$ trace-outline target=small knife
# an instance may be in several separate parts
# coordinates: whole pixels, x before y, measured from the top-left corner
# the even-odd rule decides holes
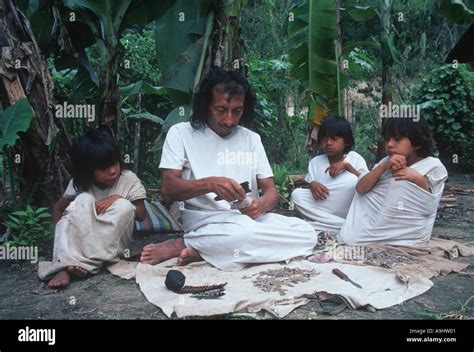
[[[362,286],[358,284],[352,280],[344,273],[340,270],[336,268],[332,270],[333,274],[334,274],[340,278],[346,281],[351,283],[355,286],[361,289],[362,289]]]

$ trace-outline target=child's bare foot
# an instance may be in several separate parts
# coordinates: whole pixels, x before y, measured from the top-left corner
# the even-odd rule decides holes
[[[202,261],[204,260],[196,250],[191,247],[187,247],[181,251],[179,256],[178,259],[178,265],[183,266],[193,262],[197,262]]]
[[[56,273],[54,277],[48,282],[48,287],[53,288],[60,288],[65,287],[69,284],[70,280],[70,276],[66,270],[59,271],[61,272]]]
[[[66,269],[69,273],[78,277],[83,278],[87,277],[89,274],[89,272],[85,269],[79,266],[70,266]]]
[[[141,263],[154,265],[175,257],[179,256],[181,251],[186,248],[184,241],[182,238],[174,240],[169,240],[162,243],[154,244],[149,244],[144,247],[140,259]]]

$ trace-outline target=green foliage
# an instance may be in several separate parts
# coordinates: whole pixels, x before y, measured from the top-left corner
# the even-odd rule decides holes
[[[363,80],[371,74],[374,70],[374,63],[365,50],[355,47],[348,55],[348,62],[349,68],[348,72],[351,77],[357,80]]]
[[[6,226],[11,230],[11,240],[8,241],[9,245],[14,246],[37,246],[44,240],[51,237],[53,233],[51,223],[51,216],[48,211],[48,208],[39,208],[35,209],[28,205],[24,211],[17,211],[10,214],[4,224]]]
[[[286,30],[288,23],[288,12],[293,0],[255,0],[252,5],[242,9],[241,24],[243,34],[243,38],[248,49],[246,54],[247,60],[259,59],[260,60],[266,60],[273,57],[277,57],[288,53],[288,40]]]
[[[282,197],[288,202],[290,195],[290,191],[293,187],[293,183],[292,179],[288,177],[289,175],[288,169],[284,165],[276,164],[272,164],[272,168],[274,176],[275,187]],[[281,203],[284,202],[281,198],[280,200],[281,205],[285,205]]]
[[[422,114],[429,123],[434,134],[435,139],[438,145],[440,156],[446,160],[447,164],[466,171],[474,169],[474,148],[472,136],[474,132],[474,91],[472,85],[473,72],[468,70],[465,65],[444,65],[425,76],[420,84],[414,89],[412,98],[414,103],[421,104]],[[456,166],[455,155],[459,158]]]
[[[471,24],[474,20],[474,11],[469,9],[466,5],[462,0],[443,0],[443,1],[439,9],[439,14],[447,19],[452,22],[460,24],[466,23]]]
[[[19,100],[13,105],[8,107],[0,116],[0,154],[4,146],[8,146],[13,147],[18,139],[19,138],[18,133],[27,131],[33,117],[33,112],[28,100],[26,98]]]
[[[212,0],[201,0],[194,6],[189,7],[189,2],[185,0],[176,0],[173,5],[156,23],[155,30],[156,52],[158,66],[162,74],[161,85],[166,88],[168,94],[174,106],[165,119],[164,133],[175,123],[189,120],[191,108],[192,94],[201,77],[209,41],[213,27],[214,13],[210,7]],[[186,116],[176,114],[177,109],[185,108]]]
[[[250,76],[250,82],[257,97],[255,126],[262,139],[269,161],[275,163],[284,163],[291,169],[300,169],[302,161],[305,162],[306,153],[303,142],[305,138],[307,123],[305,117],[294,113],[290,115],[288,111],[288,104],[296,105],[298,99],[297,84],[289,75],[289,64],[285,55],[277,59],[262,60],[254,59],[248,61]],[[308,166],[304,164],[303,169]]]
[[[301,83],[303,88],[308,91],[308,120],[319,126],[329,111],[341,115],[342,111],[342,101],[341,92],[348,82],[348,77],[338,69],[337,44],[338,36],[336,2],[324,0],[305,0],[294,5],[291,10],[295,18],[288,24],[288,34],[292,44],[292,48],[289,52],[289,57],[292,64],[291,72]]]
[[[377,13],[375,9],[369,6],[350,5],[346,7],[346,9],[349,14],[355,21],[364,22],[368,21],[377,16]]]
[[[134,30],[127,30],[123,35],[120,41],[124,48],[124,60],[129,60],[131,66],[123,69],[126,75],[132,82],[136,82],[142,80],[146,81],[155,86],[158,85],[161,75],[155,49],[154,24],[150,24],[141,32]]]
[[[353,123],[353,131],[355,142],[354,150],[362,156],[366,161],[369,167],[375,162],[375,155],[369,151],[369,147],[377,144],[380,138],[380,125],[378,121],[378,115],[379,109],[375,106],[358,105],[354,104],[353,109],[353,116],[355,116],[355,120]]]

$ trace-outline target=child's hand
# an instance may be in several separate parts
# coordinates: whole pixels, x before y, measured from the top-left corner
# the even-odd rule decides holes
[[[110,196],[95,202],[95,205],[97,214],[101,214],[105,212],[117,199],[122,198],[121,196],[117,195],[113,195],[111,196]]]
[[[426,191],[430,192],[429,184],[424,176],[415,170],[409,167],[405,167],[407,168],[399,169],[401,170],[392,171],[392,176],[395,177],[395,180],[398,181],[404,180],[409,181],[417,185]]]
[[[339,174],[346,170],[347,163],[344,162],[344,160],[342,160],[329,166],[325,171],[326,174],[329,171],[330,176],[334,178]]]
[[[392,171],[392,176],[396,178],[394,179],[398,181],[403,180],[410,181],[414,183],[420,179],[418,178],[423,178],[423,176],[419,173],[413,169],[409,167],[405,167],[405,168],[397,170]]]
[[[402,155],[397,154],[393,154],[385,163],[385,169],[388,170],[394,170],[394,171],[406,168],[406,157]]]
[[[313,197],[317,200],[322,200],[327,199],[327,197],[329,194],[328,188],[322,184],[316,181],[312,181],[314,182],[311,182],[310,186]]]

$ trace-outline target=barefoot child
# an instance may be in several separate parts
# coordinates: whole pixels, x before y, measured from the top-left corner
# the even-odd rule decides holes
[[[53,213],[53,221],[55,225],[55,236],[53,258],[51,263],[41,263],[38,271],[40,279],[47,280],[53,275],[47,286],[54,288],[67,286],[70,280],[70,275],[81,277],[97,273],[105,262],[117,262],[129,246],[133,230],[134,220],[141,220],[145,218],[144,200],[146,196],[145,190],[140,181],[134,173],[122,170],[120,151],[112,136],[105,131],[92,130],[74,140],[70,153],[73,166],[73,177],[64,194],[55,205]]]
[[[354,145],[354,139],[350,124],[343,118],[328,117],[323,122],[318,132],[318,142],[324,154],[314,157],[310,162],[305,180],[310,184],[310,189],[295,189],[291,196],[296,208],[304,217],[308,219],[315,229],[339,232],[345,219],[355,192],[358,177],[360,173],[368,171],[365,160],[357,153],[351,150]]]
[[[426,121],[422,117],[418,121],[408,118],[390,118],[385,125],[383,132],[387,156],[374,166],[372,171],[361,177],[356,187],[357,193],[353,201],[345,223],[340,232],[340,238],[348,245],[362,245],[374,243],[398,245],[414,245],[426,243],[430,238],[436,215],[437,208],[444,188],[444,183],[447,178],[447,171],[438,158],[429,157],[434,147],[434,142]]]

